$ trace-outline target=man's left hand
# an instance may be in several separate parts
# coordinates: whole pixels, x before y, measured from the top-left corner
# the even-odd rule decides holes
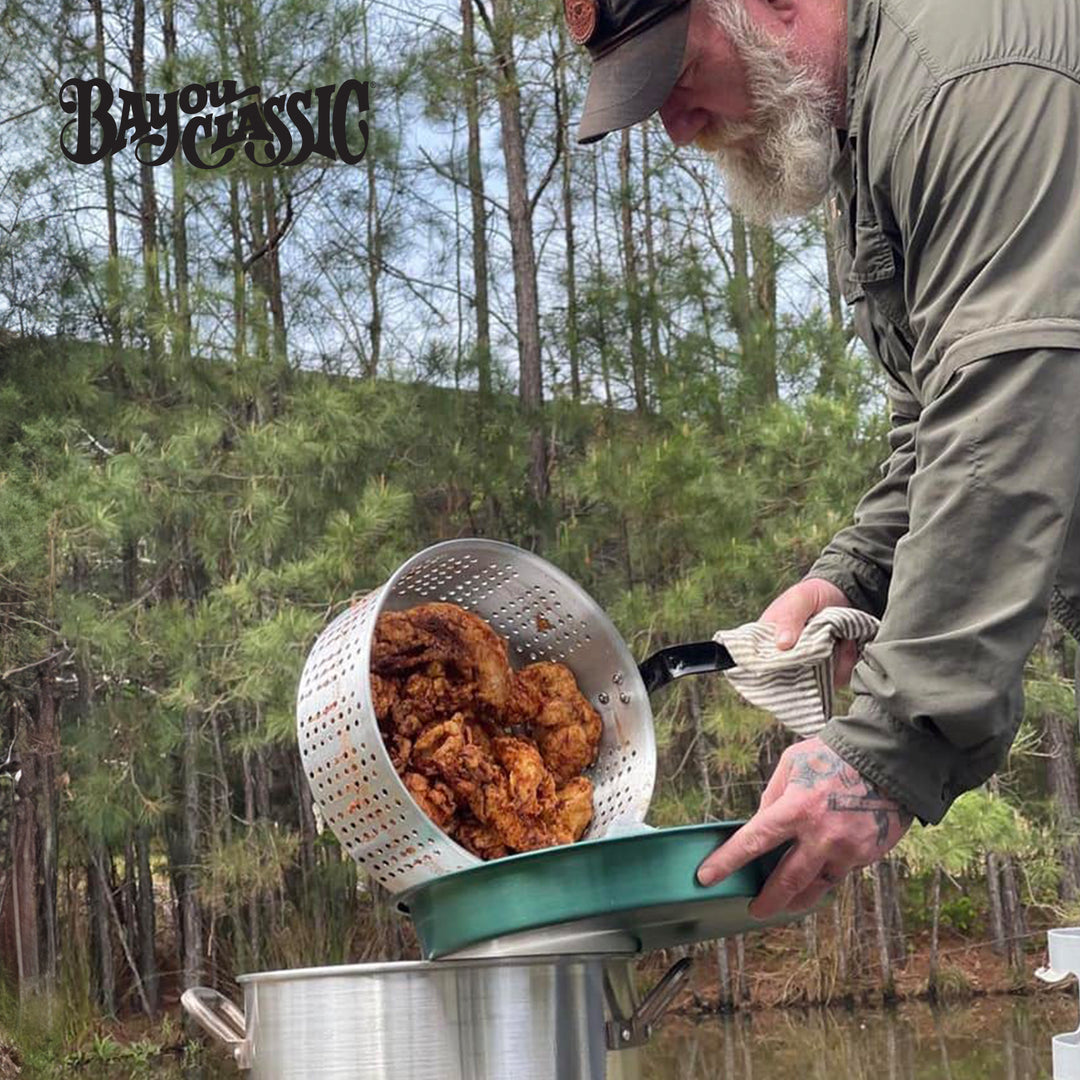
[[[750,906],[749,913],[760,920],[782,913],[806,911],[853,869],[876,863],[901,840],[913,818],[901,805],[881,792],[818,738],[810,738],[785,750],[762,796],[758,812],[726,842],[703,861],[697,872],[702,885],[711,885],[788,840],[794,841]]]

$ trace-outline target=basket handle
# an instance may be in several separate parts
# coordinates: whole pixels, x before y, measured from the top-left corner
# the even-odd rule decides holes
[[[639,665],[639,671],[644,682],[646,691],[650,694],[678,678],[688,675],[701,674],[722,671],[737,666],[728,649],[713,640],[672,646],[657,651]]]
[[[245,1027],[246,1023],[243,1011],[227,998],[212,988],[197,986],[185,990],[181,997],[181,1006],[204,1030],[230,1048],[237,1065],[242,1069],[250,1068],[249,1051]]]

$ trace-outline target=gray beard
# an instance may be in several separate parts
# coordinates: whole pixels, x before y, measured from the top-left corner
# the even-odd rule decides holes
[[[726,194],[731,207],[752,222],[766,223],[806,214],[823,201],[829,189],[829,172],[833,135],[830,117],[830,93],[825,79],[809,67],[788,58],[781,46],[745,13],[744,0],[704,0],[712,18],[729,39],[745,67],[752,111],[745,121],[709,126],[694,142],[711,154],[726,182]]]

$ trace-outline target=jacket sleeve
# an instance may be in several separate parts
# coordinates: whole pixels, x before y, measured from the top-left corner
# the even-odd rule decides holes
[[[855,511],[853,524],[836,534],[805,576],[826,579],[839,587],[854,606],[880,617],[885,609],[890,584],[895,546],[908,529],[907,489],[914,467],[916,434],[919,412],[918,402],[901,386],[890,379],[888,397],[890,410],[889,457],[882,467],[880,479],[861,499]]]
[[[880,630],[853,674],[854,701],[848,716],[831,718],[821,737],[847,761],[926,822],[939,822],[956,796],[982,782],[1001,766],[1022,717],[1022,668],[1046,620],[1052,587],[1077,504],[1080,464],[1077,412],[1080,399],[1080,98],[1080,86],[1053,72],[1018,64],[947,79],[899,134],[890,186],[904,260],[906,301],[915,343],[911,369],[924,406],[915,427],[907,495],[908,529],[895,543],[888,600]]]

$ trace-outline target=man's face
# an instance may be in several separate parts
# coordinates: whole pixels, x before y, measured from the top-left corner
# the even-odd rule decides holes
[[[787,19],[774,19],[768,29],[748,9],[765,6],[756,0],[693,0],[683,72],[659,114],[675,145],[694,143],[712,154],[725,179],[729,203],[750,220],[764,222],[807,213],[825,197],[838,93],[836,60],[843,43],[842,25],[829,34],[822,22],[790,26]],[[829,56],[835,69],[827,76]],[[794,7],[784,8],[794,21]]]

